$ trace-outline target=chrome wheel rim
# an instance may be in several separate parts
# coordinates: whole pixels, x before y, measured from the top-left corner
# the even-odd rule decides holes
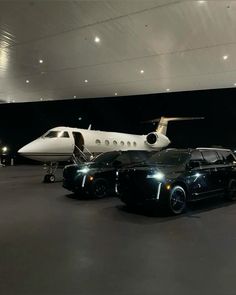
[[[183,188],[179,186],[177,186],[173,188],[170,195],[170,206],[173,213],[178,214],[182,213],[183,209],[184,210],[186,203],[186,194]]]
[[[99,184],[96,184],[94,191],[95,196],[99,198],[101,198],[105,196],[106,194],[106,185],[102,183],[97,183]]]

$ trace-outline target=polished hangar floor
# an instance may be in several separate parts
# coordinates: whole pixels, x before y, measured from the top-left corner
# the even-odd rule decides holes
[[[222,200],[213,200],[193,206],[187,213],[179,217],[167,217],[144,210],[129,212],[115,197],[101,200],[77,200],[61,187],[61,182],[50,184],[41,183],[43,172],[42,167],[0,167],[0,294],[51,294],[79,294],[83,295],[104,294],[130,295],[157,294],[221,294],[235,294],[236,252],[236,204],[226,203]]]

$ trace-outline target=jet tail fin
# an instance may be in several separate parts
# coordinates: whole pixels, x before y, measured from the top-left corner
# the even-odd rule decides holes
[[[160,117],[162,118],[154,119],[146,122],[153,123],[159,122],[159,123],[156,129],[156,132],[160,133],[164,135],[166,135],[167,130],[168,122],[175,121],[195,120],[200,120],[205,118],[203,117],[173,117],[169,118],[165,117]]]

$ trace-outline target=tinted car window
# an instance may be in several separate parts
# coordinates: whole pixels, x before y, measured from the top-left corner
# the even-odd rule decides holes
[[[217,151],[218,157],[220,159],[221,163],[224,163],[225,161],[223,154],[222,155],[221,151]]]
[[[217,151],[209,150],[207,151],[202,151],[203,156],[206,162],[206,164],[214,164],[218,163],[220,159],[219,158],[216,152]]]
[[[190,156],[188,152],[180,151],[168,150],[166,151],[162,151],[153,155],[150,159],[147,160],[148,163],[153,164],[167,165],[171,165],[175,166],[183,164],[188,160]]]
[[[197,150],[196,150],[192,152],[190,160],[192,161],[196,161],[203,162],[204,160],[201,152]]]
[[[194,163],[199,163],[200,165],[204,165],[205,162],[206,164],[206,162],[203,157],[202,153],[198,150],[194,150],[196,151],[192,151],[191,156],[189,163],[191,166]]]
[[[233,152],[227,151],[220,150],[219,152],[218,150],[219,155],[220,153],[223,158],[224,163],[229,164],[233,164],[231,163],[235,162],[235,159],[232,153]]]

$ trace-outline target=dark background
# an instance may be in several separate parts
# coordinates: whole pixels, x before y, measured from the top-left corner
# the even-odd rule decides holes
[[[172,142],[171,147],[186,147],[209,146],[215,145],[233,148],[236,148],[236,114],[235,103],[236,89],[221,89],[219,90],[182,92],[122,97],[87,99],[25,103],[18,103],[4,104],[0,105],[0,144],[5,144],[10,147],[11,154],[16,154],[17,150],[24,145],[43,134],[49,129],[58,126],[65,126],[83,128],[88,128],[89,124],[92,124],[92,129],[140,134],[146,134],[154,130],[154,125],[140,123],[143,121],[164,116],[204,116],[205,120],[197,121],[175,122],[169,124],[167,134]],[[78,119],[82,116],[82,120]]]

